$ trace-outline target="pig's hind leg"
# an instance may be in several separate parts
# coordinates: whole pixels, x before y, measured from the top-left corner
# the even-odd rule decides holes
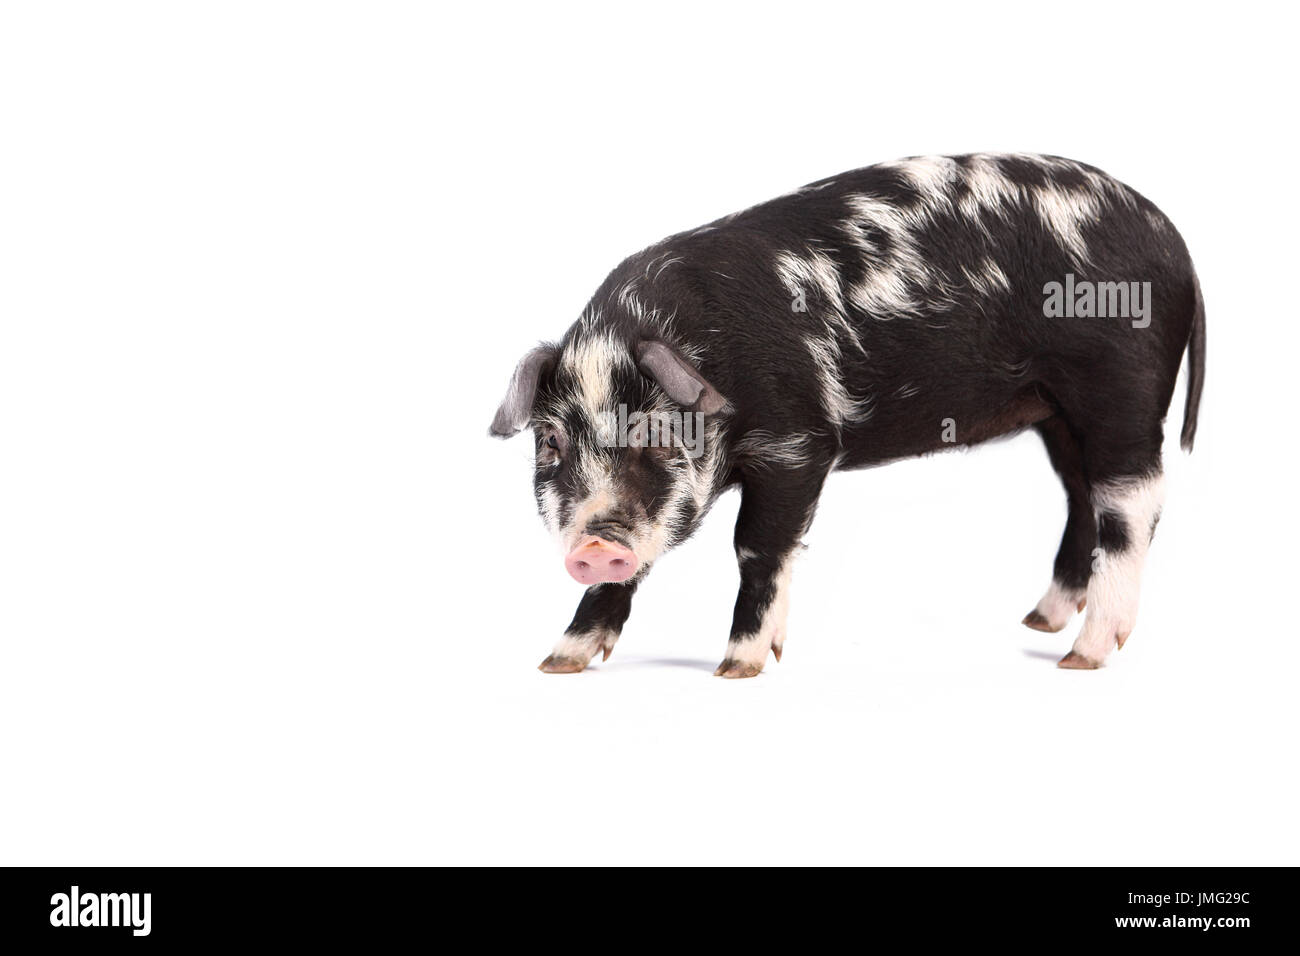
[[[632,599],[639,577],[624,583],[601,583],[587,589],[571,623],[551,653],[539,666],[539,670],[548,673],[573,673],[582,672],[598,651],[603,653],[603,661],[608,659],[630,612]]]
[[[1046,446],[1051,463],[1067,491],[1068,513],[1066,525],[1054,563],[1052,581],[1045,595],[1021,622],[1030,628],[1046,632],[1058,632],[1066,626],[1075,613],[1084,607],[1097,540],[1097,525],[1080,444],[1065,419],[1058,413],[1034,426]]]
[[[771,651],[779,662],[785,637],[792,566],[810,524],[829,466],[809,463],[799,468],[763,471],[745,478],[735,533],[735,547],[741,579],[726,656],[715,672],[715,677],[746,678],[760,674]]]
[[[1123,647],[1136,623],[1143,566],[1163,506],[1164,484],[1160,451],[1162,432],[1160,420],[1132,414],[1123,425],[1113,420],[1099,433],[1090,432],[1081,443],[1097,527],[1097,546],[1087,589],[1087,605],[1083,627],[1070,652],[1058,663],[1062,668],[1087,669],[1098,668],[1112,650]]]

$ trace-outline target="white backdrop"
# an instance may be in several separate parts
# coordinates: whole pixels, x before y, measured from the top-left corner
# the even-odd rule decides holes
[[[1215,864],[1297,863],[1295,485],[1291,395],[1296,383],[1294,57],[1271,4],[1211,13],[1133,5],[694,4],[451,9],[443,4],[9,4],[0,26],[0,864],[549,862]],[[656,565],[612,660],[576,677],[536,672],[580,597],[532,508],[528,439],[495,444],[485,431],[516,358],[538,339],[559,337],[610,267],[655,239],[846,169],[913,153],[1042,150],[1097,164],[1146,194],[1174,219],[1196,259],[1208,305],[1208,374],[1196,454],[1177,451],[1181,386],[1168,424],[1169,501],[1145,573],[1141,624],[1101,672],[1056,670],[1078,627],[1044,636],[1018,623],[1048,584],[1065,498],[1033,434],[981,449],[832,478],[795,577],[786,659],[753,681],[716,681],[737,580],[729,539],[738,498],[724,498],[698,537]]]

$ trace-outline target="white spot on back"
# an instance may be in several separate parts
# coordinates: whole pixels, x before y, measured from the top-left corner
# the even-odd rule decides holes
[[[811,289],[816,290],[821,298],[837,313],[843,313],[844,305],[838,272],[832,260],[819,250],[815,250],[802,257],[790,251],[783,251],[777,254],[775,261],[777,276],[792,296],[807,292]]]
[[[1036,210],[1044,223],[1060,240],[1070,255],[1073,264],[1077,267],[1085,265],[1090,259],[1082,231],[1082,226],[1097,222],[1100,205],[1098,198],[1090,192],[1077,189],[1069,189],[1050,183],[1044,186],[1036,186],[1031,189]]]
[[[957,203],[960,213],[977,222],[984,211],[989,211],[1004,219],[1009,218],[1009,208],[1021,199],[1019,187],[1004,176],[992,158],[984,155],[976,155],[969,159],[965,173],[965,182],[969,192]]]
[[[962,271],[971,286],[984,296],[990,296],[1002,292],[1009,292],[1011,288],[1009,279],[1000,267],[990,257],[984,257],[978,270],[972,270],[963,266]]]
[[[952,157],[945,156],[920,156],[883,164],[884,167],[898,169],[918,190],[924,200],[931,204],[945,203],[953,185],[961,179],[961,168]]]
[[[944,310],[952,306],[945,278],[934,271],[916,246],[916,231],[930,223],[933,210],[927,206],[904,208],[868,195],[855,195],[846,198],[854,217],[843,224],[852,242],[862,250],[868,261],[867,275],[850,289],[849,298],[856,306],[878,318],[886,319],[915,313],[922,305],[913,296],[913,289],[927,290],[927,305],[931,310]],[[881,249],[868,232],[872,226],[889,236],[888,249]]]
[[[779,252],[774,262],[777,275],[792,297],[814,289],[830,311],[822,316],[837,332],[843,334],[856,349],[866,354],[858,333],[847,316],[840,277],[834,261],[821,250],[814,249],[802,256],[790,251]]]

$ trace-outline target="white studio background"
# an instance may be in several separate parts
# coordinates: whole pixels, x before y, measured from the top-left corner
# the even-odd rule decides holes
[[[1292,401],[1296,372],[1294,58],[1277,6],[791,4],[528,5],[47,3],[6,5],[0,19],[0,864],[406,863],[793,863],[1296,864],[1295,483]],[[656,566],[612,660],[574,678],[536,672],[580,597],[532,508],[529,440],[493,443],[485,430],[518,356],[539,339],[558,337],[620,258],[662,237],[842,170],[911,154],[1042,150],[1097,164],[1148,195],[1174,219],[1193,251],[1208,302],[1208,376],[1195,455],[1177,451],[1182,385],[1169,420],[1167,507],[1145,573],[1142,619],[1128,646],[1095,674],[1055,669],[1075,630],[1044,636],[1018,623],[1048,583],[1065,501],[1036,436],[831,479],[797,574],[785,661],[753,681],[716,681],[737,580],[729,538],[738,498],[723,498],[698,537]]]

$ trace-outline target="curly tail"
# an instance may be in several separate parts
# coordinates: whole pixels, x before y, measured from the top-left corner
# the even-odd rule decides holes
[[[1187,347],[1188,373],[1184,414],[1180,443],[1184,451],[1191,453],[1197,428],[1198,414],[1202,391],[1205,366],[1205,309],[1199,281],[1194,274],[1193,281],[1195,299],[1192,326]]]

